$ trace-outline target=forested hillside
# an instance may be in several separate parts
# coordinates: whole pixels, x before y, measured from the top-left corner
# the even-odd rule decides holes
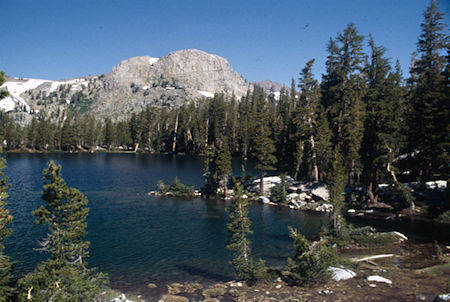
[[[353,23],[327,42],[326,72],[318,82],[312,73],[314,58],[307,62],[290,89],[282,90],[280,96],[268,95],[258,86],[239,99],[233,95],[217,93],[212,97],[187,101],[181,106],[149,106],[125,120],[100,119],[93,114],[68,111],[63,118],[56,121],[43,111],[36,115],[26,127],[18,125],[5,113],[0,114],[0,133],[4,150],[55,151],[122,150],[150,152],[181,152],[191,154],[205,154],[209,146],[214,145],[218,150],[226,139],[233,156],[257,157],[262,148],[273,144],[278,167],[287,171],[297,179],[326,180],[333,153],[341,155],[348,184],[366,184],[372,201],[377,202],[378,183],[383,180],[397,181],[398,177],[410,180],[446,179],[448,167],[449,129],[449,109],[448,74],[449,70],[448,39],[442,13],[438,11],[436,4],[432,2],[421,25],[422,33],[418,39],[417,53],[413,59],[409,78],[404,80],[400,64],[385,55],[386,47],[376,43],[376,37],[362,37]],[[408,169],[398,173],[398,159],[408,160]]]

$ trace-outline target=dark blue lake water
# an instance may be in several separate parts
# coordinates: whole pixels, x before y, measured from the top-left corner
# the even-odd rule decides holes
[[[50,159],[62,165],[62,174],[68,185],[77,188],[89,198],[88,234],[87,239],[91,242],[89,265],[109,274],[113,288],[143,292],[149,282],[160,284],[177,281],[192,281],[209,282],[226,281],[233,278],[233,270],[229,264],[230,254],[225,247],[228,235],[226,228],[228,214],[225,210],[228,204],[218,200],[160,198],[146,195],[151,190],[155,190],[157,181],[161,179],[170,184],[176,175],[184,183],[200,188],[203,183],[202,158],[195,156],[135,154],[10,154],[6,156],[7,164],[6,174],[12,186],[9,191],[8,206],[14,218],[12,225],[13,233],[6,243],[6,253],[16,261],[15,274],[19,276],[34,269],[35,265],[48,256],[32,250],[39,247],[38,242],[45,234],[44,228],[34,224],[33,210],[41,205],[42,171]],[[318,214],[309,214],[277,207],[250,204],[249,215],[254,233],[251,237],[255,257],[262,257],[269,265],[283,265],[292,252],[292,243],[288,235],[288,226],[294,226],[311,239],[329,217]],[[234,172],[240,173],[241,162],[237,160],[233,162]],[[247,174],[255,173],[247,162]]]

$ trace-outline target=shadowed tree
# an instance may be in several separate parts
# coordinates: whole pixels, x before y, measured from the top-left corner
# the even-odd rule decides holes
[[[6,191],[11,186],[7,184],[8,177],[2,177],[4,173],[3,170],[5,167],[5,163],[6,161],[2,158],[0,158],[0,302],[7,301],[10,296],[12,292],[11,283],[11,265],[10,258],[3,253],[5,246],[3,245],[4,239],[10,235],[12,231],[6,226],[12,221],[12,217],[9,213],[9,210],[5,208],[6,204],[5,200],[8,196]]]
[[[37,218],[36,223],[47,225],[48,234],[41,243],[42,249],[50,254],[50,258],[39,264],[36,270],[19,281],[19,301],[29,301],[28,296],[31,296],[33,301],[92,301],[105,287],[108,282],[106,275],[99,273],[87,268],[85,259],[89,256],[89,242],[82,239],[86,234],[86,220],[89,210],[87,206],[88,200],[81,192],[74,188],[68,187],[61,175],[61,166],[55,165],[52,160],[43,172],[44,188],[42,195],[45,204],[32,212]]]
[[[449,150],[450,146],[448,135],[450,128],[449,117],[450,102],[448,90],[448,69],[449,63],[445,57],[444,52],[449,50],[449,36],[445,34],[446,25],[442,21],[445,15],[439,11],[438,1],[432,0],[429,7],[425,10],[424,21],[421,25],[422,31],[417,46],[419,58],[413,61],[410,81],[410,98],[413,109],[410,120],[410,148],[414,151],[419,151],[417,157],[419,178],[425,181],[433,178],[435,174],[440,173],[444,175],[448,174]]]

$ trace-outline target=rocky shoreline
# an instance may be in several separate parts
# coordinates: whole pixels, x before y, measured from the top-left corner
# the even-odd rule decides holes
[[[392,244],[380,246],[348,247],[339,250],[339,254],[348,261],[347,268],[337,267],[329,268],[333,272],[332,277],[329,281],[307,287],[299,287],[293,286],[278,278],[269,283],[250,286],[244,282],[235,280],[207,285],[195,282],[185,283],[172,283],[162,287],[151,283],[147,286],[154,295],[138,296],[131,296],[119,295],[108,302],[141,302],[145,301],[174,302],[205,301],[209,302],[232,301],[375,301],[449,301],[450,269],[450,246],[442,247],[446,252],[442,255],[437,255],[434,244],[424,244],[414,243],[404,239],[400,240],[403,236],[399,235],[399,241]]]

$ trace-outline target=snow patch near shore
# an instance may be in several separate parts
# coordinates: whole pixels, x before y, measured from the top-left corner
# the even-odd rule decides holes
[[[368,276],[367,279],[368,281],[373,282],[377,282],[386,283],[390,285],[392,284],[392,281],[386,278],[376,275],[372,276]]]
[[[332,274],[332,278],[333,280],[338,281],[350,279],[356,276],[356,273],[348,269],[342,268],[332,267],[328,267],[328,272],[329,270]]]

